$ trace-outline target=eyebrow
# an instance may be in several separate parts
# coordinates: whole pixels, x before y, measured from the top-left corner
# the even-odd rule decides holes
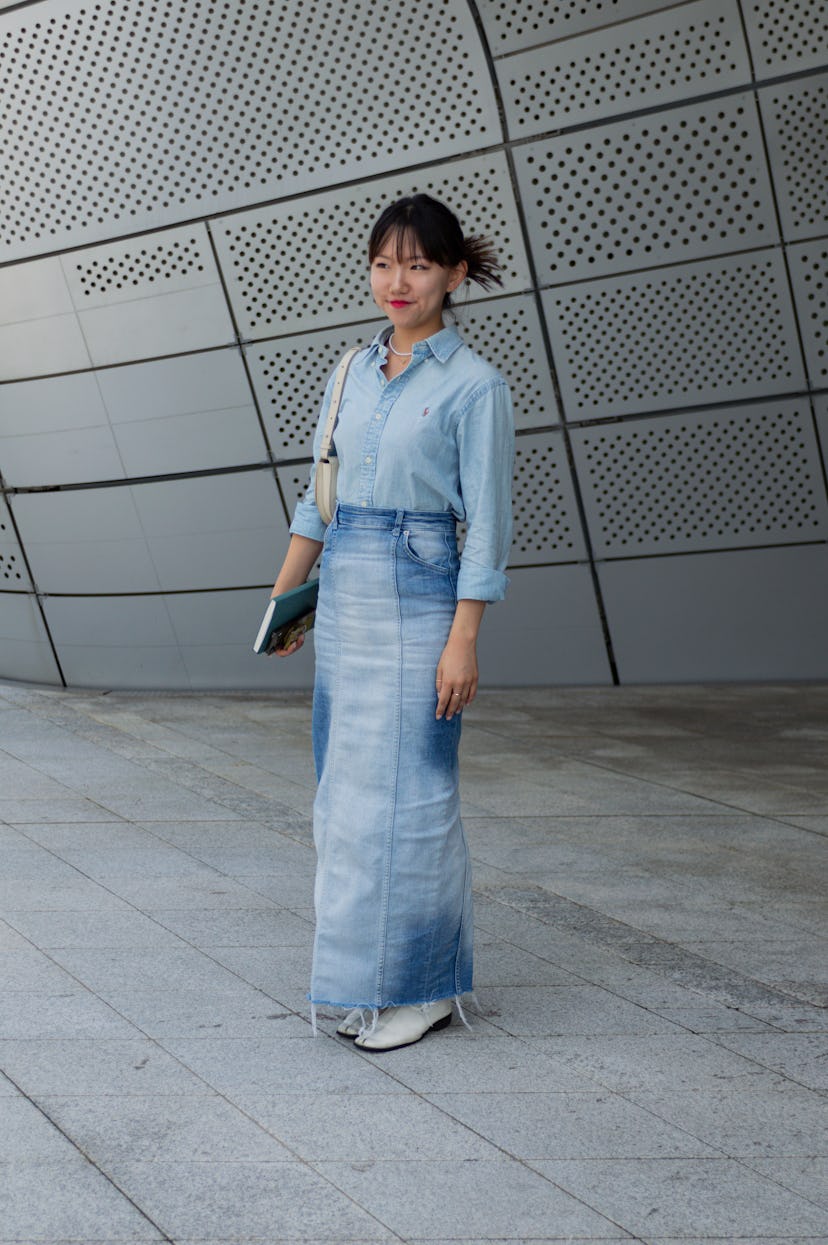
[[[422,261],[429,262],[427,256],[419,254],[415,254],[410,256],[405,257],[401,262],[407,262]],[[383,252],[375,256],[376,259],[397,259],[396,254],[391,254],[387,252]]]

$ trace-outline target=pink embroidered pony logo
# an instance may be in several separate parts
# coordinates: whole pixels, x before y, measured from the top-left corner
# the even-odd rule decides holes
[[[430,409],[431,408],[427,407],[423,410],[421,418],[422,417],[426,417],[429,413]]]

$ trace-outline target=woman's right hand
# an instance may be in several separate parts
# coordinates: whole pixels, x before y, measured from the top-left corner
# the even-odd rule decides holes
[[[300,635],[291,645],[284,649],[275,649],[269,656],[275,655],[279,657],[287,657],[299,651],[304,643],[304,635]]]

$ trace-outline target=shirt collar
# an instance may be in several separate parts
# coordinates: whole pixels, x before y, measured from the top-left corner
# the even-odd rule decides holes
[[[431,336],[416,344],[414,348],[414,357],[420,357],[430,352],[440,362],[446,362],[462,344],[462,339],[458,331],[453,325],[449,325]],[[387,342],[390,332],[387,326],[379,331],[371,342],[371,349],[376,349],[384,364],[388,353]]]

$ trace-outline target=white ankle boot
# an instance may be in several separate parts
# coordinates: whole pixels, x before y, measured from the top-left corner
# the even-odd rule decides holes
[[[370,1051],[387,1051],[415,1043],[432,1030],[442,1029],[451,1023],[452,999],[443,999],[432,1003],[414,1006],[389,1007],[382,1011],[373,1031],[356,1038],[355,1046]]]

